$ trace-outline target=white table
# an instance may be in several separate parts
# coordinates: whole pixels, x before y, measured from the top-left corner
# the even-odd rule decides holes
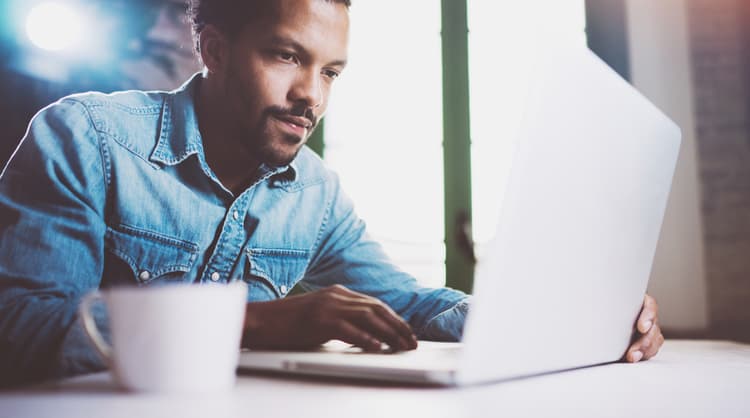
[[[225,394],[208,396],[161,396],[127,393],[118,391],[107,372],[78,377],[22,390],[0,393],[0,417],[16,418],[33,417],[118,417],[137,418],[160,417],[402,417],[515,417],[519,416],[622,417],[750,417],[750,345],[716,341],[690,341],[668,340],[656,358],[639,364],[614,364],[501,383],[463,388],[420,388],[322,380],[241,375],[234,390]]]

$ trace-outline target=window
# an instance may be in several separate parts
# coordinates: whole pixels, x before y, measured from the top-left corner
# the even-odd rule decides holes
[[[351,31],[349,65],[335,87],[325,125],[325,158],[329,166],[340,174],[343,187],[355,203],[357,212],[367,223],[370,234],[382,244],[396,263],[426,286],[442,286],[445,282],[445,266],[442,143],[442,84],[440,22],[440,2],[407,2],[395,0],[353,2],[351,9]]]
[[[343,187],[354,200],[358,214],[366,221],[371,235],[382,244],[395,262],[426,286],[441,286],[445,284],[444,201],[441,27],[441,1],[417,2],[380,0],[355,2],[351,9],[350,64],[334,89],[324,129],[325,158],[330,167],[340,173]],[[493,237],[501,203],[502,187],[509,172],[515,136],[523,113],[525,94],[529,84],[527,68],[529,61],[551,39],[569,38],[569,42],[585,42],[584,23],[584,0],[555,1],[545,0],[503,1],[467,0],[470,27],[469,50],[472,146],[470,151],[472,159],[473,236],[480,245]]]

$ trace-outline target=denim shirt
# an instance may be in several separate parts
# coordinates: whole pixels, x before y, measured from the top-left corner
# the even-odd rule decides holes
[[[356,215],[352,203],[341,189],[337,176],[306,146],[289,166],[279,168],[259,167],[253,184],[237,197],[224,187],[206,162],[194,106],[194,95],[201,76],[196,75],[178,90],[169,93],[131,91],[111,94],[89,93],[67,97],[44,109],[33,118],[26,135],[0,177],[0,376],[46,377],[94,371],[105,367],[88,342],[78,322],[77,305],[84,294],[95,289],[123,285],[143,286],[176,282],[207,283],[243,280],[249,285],[248,301],[266,301],[284,297],[296,284],[309,291],[339,284],[382,300],[409,322],[420,339],[459,340],[467,308],[467,295],[454,290],[425,288],[390,262],[379,245],[367,235],[364,222]],[[107,329],[104,310],[97,311],[105,334]]]

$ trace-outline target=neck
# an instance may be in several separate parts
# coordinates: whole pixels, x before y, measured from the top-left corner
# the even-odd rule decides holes
[[[242,144],[242,139],[239,134],[240,130],[233,124],[224,111],[224,105],[214,80],[204,77],[198,85],[196,97],[196,112],[207,163],[224,186],[234,194],[238,195],[246,188],[260,165],[259,161],[251,155]]]

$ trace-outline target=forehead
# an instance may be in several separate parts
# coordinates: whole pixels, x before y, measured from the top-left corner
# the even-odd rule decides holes
[[[319,51],[326,51],[335,55],[337,59],[345,58],[348,45],[349,27],[349,14],[348,9],[344,4],[325,0],[273,0],[269,8],[263,14],[246,26],[244,31],[255,41],[268,41],[281,38],[292,40],[308,49]]]

